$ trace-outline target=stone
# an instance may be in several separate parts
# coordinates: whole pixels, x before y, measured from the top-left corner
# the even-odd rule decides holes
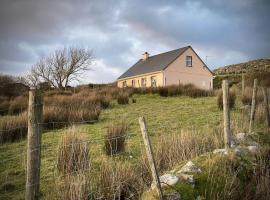
[[[228,151],[225,149],[216,149],[212,152],[215,154],[219,154],[228,155]]]
[[[235,137],[233,136],[232,135],[230,142],[231,149],[232,148],[234,148],[240,144],[239,140]]]
[[[176,176],[171,174],[165,174],[159,177],[161,185],[161,187],[172,186],[176,184],[179,180],[180,179]],[[152,189],[156,187],[155,186],[152,182],[151,187]]]
[[[246,133],[240,133],[236,134],[235,138],[239,141],[241,142],[245,139],[246,135]]]
[[[182,179],[187,182],[193,185],[194,185],[195,182],[194,177],[193,175],[183,174],[185,173],[181,173],[177,175],[179,176],[178,177],[181,179]]]
[[[234,151],[236,154],[237,156],[238,154],[238,156],[242,154],[242,152],[239,148],[235,148]]]
[[[258,152],[258,146],[247,146],[247,149],[253,154],[257,154]]]
[[[202,172],[200,168],[195,165],[192,161],[188,161],[178,172],[178,174],[183,173],[200,173]]]

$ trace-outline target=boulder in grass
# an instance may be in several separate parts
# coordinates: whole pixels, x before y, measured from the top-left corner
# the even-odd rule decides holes
[[[179,192],[174,192],[170,194],[165,194],[164,196],[164,200],[180,200],[181,198],[181,196]]]
[[[178,177],[181,179],[182,179],[187,182],[193,185],[193,187],[195,183],[194,176],[192,175],[181,173],[177,175],[179,176]]]
[[[246,137],[247,134],[245,133],[240,133],[236,134],[235,138],[240,142],[244,141]]]
[[[233,148],[237,147],[240,143],[240,142],[236,137],[232,136],[230,141],[230,145],[232,149]]]
[[[188,161],[178,172],[178,174],[183,173],[201,173],[202,171],[200,168],[195,165],[192,161]]]
[[[161,187],[172,186],[178,183],[179,179],[177,176],[170,174],[165,174],[159,177],[161,185]],[[153,182],[151,185],[151,187],[152,189],[156,187]]]
[[[251,152],[249,153],[256,154],[257,154],[259,150],[258,146],[254,146],[256,145],[252,146],[247,146],[247,149]]]

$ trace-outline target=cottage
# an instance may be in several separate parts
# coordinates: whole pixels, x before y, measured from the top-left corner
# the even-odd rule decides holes
[[[190,83],[200,88],[205,89],[213,89],[213,74],[211,71],[193,49],[191,46],[181,48],[152,56],[151,56],[146,51],[143,55],[143,58],[141,59],[131,67],[123,74],[118,78],[117,83],[118,87],[151,87],[166,86],[178,84],[186,84]]]

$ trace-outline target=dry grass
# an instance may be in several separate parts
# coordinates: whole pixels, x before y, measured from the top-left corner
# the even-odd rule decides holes
[[[104,140],[104,148],[107,155],[113,155],[121,153],[125,151],[125,141],[127,133],[128,127],[127,123],[123,121],[122,122],[118,122],[109,124],[106,128],[106,132]]]
[[[98,175],[97,190],[96,195],[95,193],[96,198],[107,199],[139,199],[140,190],[142,189],[142,183],[139,177],[134,168],[129,162],[125,161],[118,161],[116,162],[111,159],[103,158],[100,165],[100,172]]]
[[[27,110],[28,104],[28,96],[19,96],[14,99],[10,101],[9,109],[9,113],[10,115],[15,114],[21,113],[22,112],[26,110]]]
[[[58,148],[57,167],[60,173],[65,174],[71,174],[86,171],[89,167],[89,149],[88,145],[89,145],[85,140],[75,128],[76,127],[73,127],[67,130],[62,138]]]
[[[253,88],[249,87],[246,87],[242,96],[241,95],[241,100],[244,105],[251,105],[252,100]],[[263,102],[263,95],[261,90],[259,89],[258,88],[256,98],[257,104]]]
[[[27,116],[27,112],[20,113],[22,114],[11,116],[4,116],[0,118],[0,143],[9,142],[9,141],[12,142],[19,139],[25,138],[27,135],[27,120],[28,122]]]
[[[229,94],[229,99],[228,97],[229,103],[228,101],[229,105],[230,110],[231,109],[235,107],[235,105],[236,95],[234,91],[230,91]],[[223,94],[222,90],[219,90],[217,97],[217,102],[219,109],[223,110]]]
[[[117,100],[118,104],[129,104],[129,95],[128,94],[124,92],[120,92],[117,97]]]
[[[57,199],[68,200],[88,200],[89,190],[89,185],[90,185],[89,181],[89,177],[88,177],[84,174],[78,174],[74,175],[68,175],[57,179],[56,184],[57,188],[56,193]]]

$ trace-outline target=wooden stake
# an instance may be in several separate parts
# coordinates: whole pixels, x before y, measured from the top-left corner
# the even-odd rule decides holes
[[[223,94],[223,106],[224,124],[224,137],[225,149],[231,148],[230,147],[230,137],[231,139],[230,132],[230,118],[229,101],[229,87],[228,80],[223,80],[222,86]]]
[[[258,83],[257,79],[254,79],[253,89],[252,100],[251,110],[250,117],[249,129],[249,133],[251,133],[253,131],[254,125],[255,113],[256,103],[257,87]]]
[[[243,72],[242,74],[242,97],[244,95],[245,85],[245,78]]]
[[[267,91],[267,87],[264,87],[262,88],[263,92],[264,100],[264,104],[266,119],[266,123],[269,128],[270,126],[270,118],[269,107],[268,96]]]
[[[146,125],[145,118],[144,117],[140,117],[139,120],[139,122],[143,139],[144,141],[146,152],[150,166],[152,174],[153,180],[154,183],[158,190],[159,196],[160,199],[163,200],[163,195],[161,186],[158,173],[156,166],[156,164],[153,155],[151,144],[147,131],[147,127]]]
[[[29,96],[28,119],[28,126],[27,161],[27,166],[26,185],[26,189],[25,200],[37,200],[39,195],[39,191],[40,169],[40,164],[41,142],[42,124],[43,112],[43,98],[41,92],[36,90],[32,90],[29,92]]]

